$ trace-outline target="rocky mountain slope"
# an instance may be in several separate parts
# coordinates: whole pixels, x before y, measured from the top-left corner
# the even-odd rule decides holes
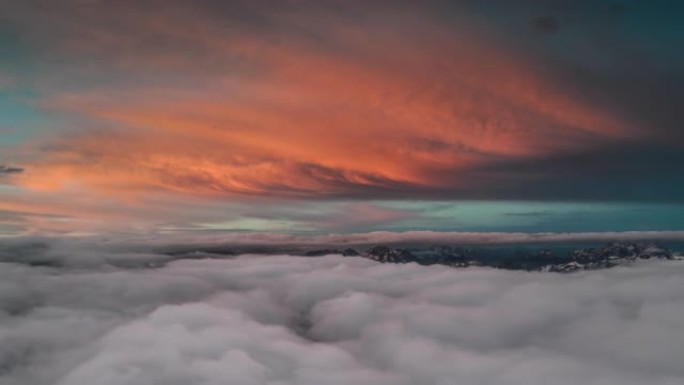
[[[328,254],[341,254],[347,256],[353,256],[357,255],[383,263],[417,263],[423,265],[444,265],[452,267],[485,266],[513,270],[560,272],[568,272],[608,268],[640,260],[653,259],[672,260],[684,258],[660,246],[650,243],[630,243],[614,242],[599,248],[583,248],[562,254],[547,250],[532,252],[523,249],[508,253],[492,253],[483,249],[455,247],[446,245],[433,246],[426,248],[394,248],[387,246],[374,246],[362,254],[353,249],[338,250],[332,249],[310,251],[305,255],[312,256],[318,256]]]

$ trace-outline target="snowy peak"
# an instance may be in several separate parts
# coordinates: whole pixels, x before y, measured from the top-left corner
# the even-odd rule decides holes
[[[612,242],[601,248],[586,248],[578,249],[564,255],[558,255],[549,249],[534,253],[524,250],[519,250],[503,255],[476,249],[469,249],[445,245],[439,245],[426,248],[394,248],[382,245],[373,247],[362,254],[363,257],[383,263],[417,263],[423,265],[444,265],[453,267],[486,266],[510,270],[568,272],[608,268],[642,259],[663,259],[667,260],[682,259],[666,249],[652,243],[634,243]]]
[[[416,256],[412,254],[409,250],[405,249],[399,249],[391,248],[387,246],[375,246],[366,252],[365,257],[371,259],[384,263],[405,263],[418,262]]]
[[[347,248],[342,250],[338,249],[324,249],[312,250],[305,253],[304,256],[315,257],[329,255],[342,255],[346,257],[357,256],[361,255],[354,249],[350,248]]]

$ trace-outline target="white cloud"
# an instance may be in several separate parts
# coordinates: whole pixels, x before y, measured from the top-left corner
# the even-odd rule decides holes
[[[84,384],[120,385],[177,384],[312,384],[420,384],[612,384],[631,385],[684,383],[684,263],[678,262],[641,262],[634,266],[567,275],[517,272],[489,269],[455,269],[433,266],[379,264],[365,259],[334,256],[316,258],[244,255],[230,260],[179,260],[157,269],[113,267],[105,261],[135,259],[135,255],[99,250],[66,242],[52,251],[54,258],[84,262],[92,255],[91,263],[73,263],[61,268],[34,267],[0,262],[0,381],[3,385]]]

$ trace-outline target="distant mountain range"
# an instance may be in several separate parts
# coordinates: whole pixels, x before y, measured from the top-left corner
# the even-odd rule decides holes
[[[684,260],[684,255],[679,252],[673,252],[656,244],[644,242],[631,243],[625,242],[613,242],[598,248],[573,248],[569,245],[548,244],[549,249],[539,249],[539,245],[462,247],[450,245],[401,244],[379,245],[318,245],[316,250],[304,245],[294,246],[243,246],[226,244],[192,245],[172,245],[150,250],[134,251],[126,250],[121,258],[117,253],[94,252],[92,258],[85,256],[71,258],[69,253],[44,242],[28,242],[24,243],[0,243],[0,263],[17,263],[31,266],[52,268],[94,266],[102,264],[125,268],[158,268],[177,260],[232,259],[244,255],[269,255],[319,257],[330,255],[365,258],[382,263],[433,265],[442,265],[457,268],[480,266],[511,270],[554,272],[568,272],[609,268],[632,263],[639,260]]]
[[[308,251],[303,255],[312,257],[333,254],[347,256],[358,256],[384,263],[416,263],[422,265],[443,265],[457,268],[473,266],[483,266],[511,270],[558,272],[566,273],[582,270],[604,269],[633,262],[637,260],[657,259],[666,260],[684,260],[684,257],[652,243],[632,243],[612,242],[601,248],[583,248],[562,254],[548,250],[534,252],[523,249],[507,253],[475,248],[468,248],[440,245],[421,248],[394,248],[387,246],[375,246],[362,253],[352,248],[342,249],[323,249]]]

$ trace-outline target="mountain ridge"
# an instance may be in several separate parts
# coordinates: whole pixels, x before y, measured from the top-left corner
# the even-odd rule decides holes
[[[476,266],[492,267],[500,269],[567,273],[583,270],[598,270],[628,264],[640,260],[656,259],[663,260],[684,260],[684,257],[654,243],[646,242],[611,242],[603,247],[591,248],[579,248],[562,255],[550,250],[542,250],[536,253],[523,249],[506,254],[488,252],[483,249],[462,247],[447,245],[437,245],[421,248],[395,248],[385,245],[374,246],[363,252],[350,248],[342,250],[336,249],[325,249],[309,251],[305,256],[319,256],[331,254],[340,254],[346,256],[357,256],[383,263],[416,263],[420,265],[442,265],[457,268]]]

